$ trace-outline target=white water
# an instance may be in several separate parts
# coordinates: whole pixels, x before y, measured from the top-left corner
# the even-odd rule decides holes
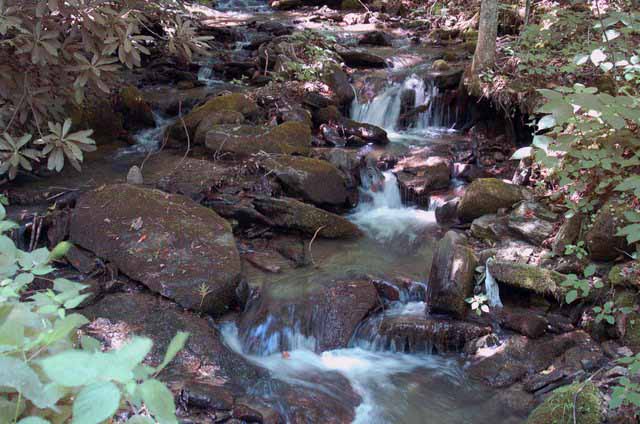
[[[461,367],[456,360],[432,355],[412,355],[388,352],[373,352],[358,348],[350,348],[327,351],[317,354],[310,350],[299,349],[288,352],[286,359],[281,353],[265,356],[256,356],[244,354],[236,326],[232,323],[222,324],[221,332],[225,342],[230,348],[254,363],[271,371],[274,377],[293,384],[311,384],[305,381],[305,376],[317,374],[318,372],[337,371],[348,379],[354,389],[362,398],[362,403],[357,407],[354,423],[359,424],[387,423],[392,422],[385,414],[388,410],[381,402],[393,394],[398,394],[408,390],[396,379],[418,370],[429,375],[429,380],[442,378],[447,384],[461,388],[465,383],[464,375]]]
[[[175,118],[170,119],[163,116],[156,112],[153,113],[155,124],[154,128],[148,128],[140,131],[132,136],[136,143],[131,146],[120,149],[116,152],[115,157],[117,158],[132,154],[146,153],[158,149],[162,143],[162,138],[165,132],[166,128],[174,122]]]
[[[499,292],[499,288],[497,283],[495,279],[491,274],[489,270],[489,264],[493,261],[493,257],[486,260],[485,274],[485,278],[484,282],[485,288],[485,293],[487,297],[487,302],[490,307],[495,308],[495,307],[502,308],[503,306],[500,296]]]
[[[397,238],[401,237],[414,241],[421,231],[427,227],[436,224],[434,211],[426,211],[403,205],[400,192],[396,178],[392,172],[388,171],[383,174],[384,180],[380,184],[374,181],[366,183],[362,189],[363,199],[353,213],[349,219],[363,229],[369,236],[380,242],[389,242]]]
[[[368,103],[359,103],[357,96],[351,106],[351,118],[356,121],[372,124],[385,129],[388,133],[391,140],[396,141],[402,139],[414,139],[419,140],[426,134],[453,130],[453,125],[447,127],[447,123],[452,121],[451,112],[440,100],[439,88],[431,81],[426,83],[423,79],[414,74],[400,83],[392,84]],[[408,90],[413,91],[415,95],[414,107],[428,105],[427,110],[416,117],[412,125],[405,131],[400,131],[399,122],[402,105],[402,93]]]

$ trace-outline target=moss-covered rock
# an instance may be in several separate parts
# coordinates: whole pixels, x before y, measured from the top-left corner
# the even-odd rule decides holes
[[[563,274],[534,265],[502,261],[490,261],[488,264],[488,269],[492,276],[499,282],[518,288],[534,292],[541,295],[552,296],[559,299],[564,295],[565,290],[560,284],[566,279]]]
[[[303,157],[282,155],[264,161],[263,166],[269,171],[274,174],[288,195],[301,198],[321,207],[336,208],[349,207],[351,197],[347,178],[340,170],[327,161]]]
[[[113,141],[125,133],[124,122],[123,115],[115,109],[111,102],[104,99],[97,99],[92,102],[88,102],[81,107],[75,107],[71,112],[71,118],[75,128],[82,129],[93,129],[92,137],[99,143],[108,143]]]
[[[140,129],[154,127],[155,125],[155,121],[151,107],[144,97],[141,91],[133,86],[127,86],[120,91],[119,102],[119,106],[124,118],[124,127],[128,130],[136,131]]]
[[[522,187],[506,183],[501,180],[493,178],[482,178],[474,181],[469,185],[462,198],[458,207],[458,215],[461,220],[465,222],[470,222],[483,215],[496,213],[500,208],[509,208],[525,198],[525,191]]]
[[[599,261],[605,261],[612,260],[619,256],[621,252],[628,249],[628,245],[624,236],[616,236],[619,229],[626,225],[625,212],[629,211],[629,207],[628,203],[618,198],[612,198],[603,205],[597,213],[593,221],[585,235],[585,242],[590,255],[591,259]]]
[[[583,221],[582,214],[577,213],[571,217],[566,219],[560,227],[552,243],[552,250],[555,255],[564,255],[566,246],[571,245],[576,243],[580,236]]]
[[[528,424],[571,424],[575,423],[584,424],[600,424],[603,420],[602,412],[603,408],[603,402],[597,387],[591,382],[585,383],[577,383],[559,388],[553,391],[548,398],[531,413],[526,422]],[[574,409],[575,407],[576,419],[574,422]]]
[[[318,231],[318,237],[335,239],[340,238],[355,238],[360,236],[361,232],[357,226],[348,220],[338,215],[336,215],[290,198],[256,198],[253,202],[254,207],[261,213],[269,217],[276,227],[286,231],[300,232],[308,236],[312,236]]]
[[[194,141],[196,145],[205,145],[206,133],[219,125],[232,124],[238,125],[244,123],[245,119],[243,114],[237,111],[227,110],[223,110],[218,112],[213,112],[205,116],[197,126],[195,133]]]
[[[635,311],[625,315],[623,320],[624,326],[623,332],[620,334],[622,342],[627,346],[635,353],[640,353],[640,313]],[[623,307],[636,308],[638,304],[638,296],[637,292],[630,290],[621,290],[623,291],[618,291],[614,297],[614,304],[618,307]]]
[[[436,60],[432,63],[432,70],[439,71],[446,71],[450,69],[450,65],[448,64],[446,60],[440,59]]]
[[[275,127],[269,127],[246,125],[220,125],[214,126],[205,133],[205,146],[216,154],[227,154],[237,158],[245,157],[262,152],[274,154],[294,154],[305,155],[309,154],[311,143],[311,129],[303,122],[290,121]]]
[[[190,113],[185,116],[183,120],[179,120],[174,124],[168,128],[169,142],[169,146],[181,146],[187,142],[187,135],[185,132],[185,127],[191,140],[195,140],[195,134],[198,126],[209,114],[216,114],[225,111],[232,111],[241,113],[247,119],[254,120],[259,113],[259,109],[255,102],[249,98],[239,93],[234,93],[215,97],[203,104],[194,108]]]
[[[636,261],[630,261],[625,263],[616,265],[612,267],[608,274],[608,279],[612,286],[621,286],[640,288],[640,264]]]

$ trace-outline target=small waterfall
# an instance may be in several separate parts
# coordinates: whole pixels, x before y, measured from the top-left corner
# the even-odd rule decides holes
[[[394,135],[405,128],[410,132],[414,131],[421,132],[437,129],[451,130],[455,127],[458,117],[458,108],[446,101],[445,93],[441,93],[434,81],[426,81],[414,74],[400,83],[392,84],[370,101],[366,103],[359,103],[357,96],[351,106],[351,118],[356,121],[367,123],[381,127]]]
[[[200,81],[206,81],[210,80],[212,73],[212,69],[210,66],[206,65],[202,65],[199,69],[197,75],[197,79]]]
[[[267,11],[269,8],[267,0],[219,0],[216,4],[215,9],[222,11],[257,11],[255,12],[263,11]]]
[[[115,157],[117,158],[131,154],[135,154],[144,153],[156,150],[161,146],[163,136],[167,127],[175,121],[175,118],[169,119],[154,111],[153,113],[155,124],[153,128],[144,129],[132,136],[136,143],[131,146],[120,149],[116,152]]]
[[[503,308],[499,292],[499,288],[497,283],[495,279],[491,274],[489,270],[489,264],[494,261],[493,257],[486,260],[485,273],[485,278],[484,283],[485,289],[485,293],[487,297],[487,301],[488,305],[492,308]]]
[[[243,346],[249,352],[262,356],[266,356],[281,352],[295,350],[300,350],[317,351],[317,342],[315,336],[303,334],[303,322],[302,317],[297,316],[294,305],[290,305],[284,315],[279,315],[269,314],[265,320],[260,324],[249,329],[246,333],[242,335]]]
[[[391,171],[383,172],[381,181],[374,173],[365,171],[362,178],[363,184],[361,191],[362,201],[349,218],[373,238],[381,242],[390,242],[396,240],[412,243],[423,229],[430,225],[435,225],[435,217],[434,213],[403,205],[399,186],[395,176]]]

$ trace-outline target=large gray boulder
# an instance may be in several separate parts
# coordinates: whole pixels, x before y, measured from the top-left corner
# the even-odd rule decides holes
[[[458,207],[458,215],[460,219],[465,222],[470,222],[477,218],[487,214],[493,214],[502,208],[510,208],[516,203],[525,199],[525,191],[522,187],[506,183],[501,180],[493,178],[481,178],[472,182],[467,189],[462,197]]]

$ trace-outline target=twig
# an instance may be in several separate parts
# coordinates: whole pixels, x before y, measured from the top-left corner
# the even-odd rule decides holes
[[[171,173],[172,174],[177,171],[177,170],[182,164],[188,155],[190,151],[191,145],[189,133],[186,124],[182,115],[182,100],[180,100],[179,105],[179,119],[182,125],[186,135],[187,141],[187,148],[183,156],[174,169]]]
[[[320,226],[315,232],[309,244],[308,249],[309,256],[311,263],[315,266],[313,267],[317,267],[313,258],[312,251],[312,247],[313,243],[321,230],[325,228],[327,226]]]

